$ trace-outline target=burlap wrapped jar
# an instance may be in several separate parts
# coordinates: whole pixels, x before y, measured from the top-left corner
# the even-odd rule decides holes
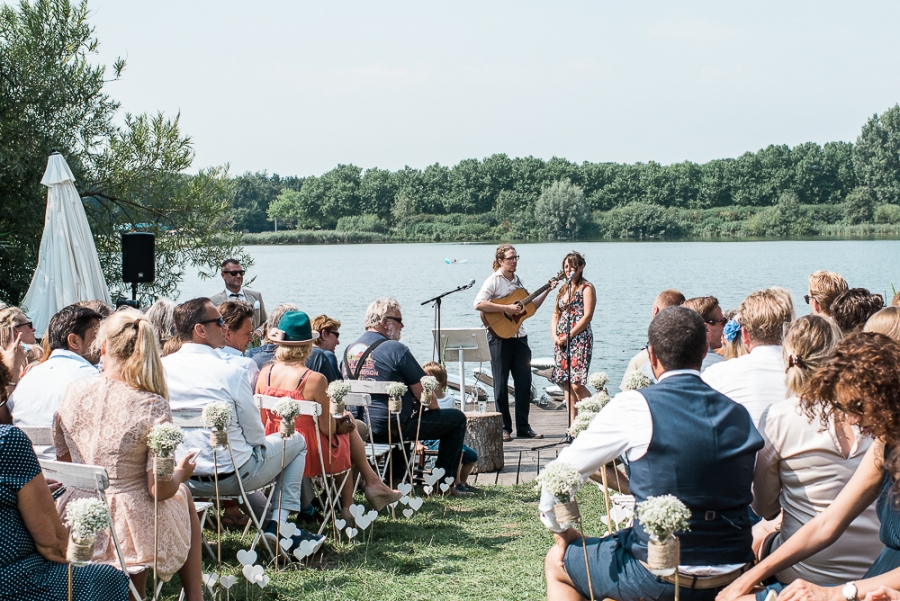
[[[96,540],[95,536],[80,537],[70,534],[67,550],[67,561],[72,564],[78,566],[88,565],[91,562],[94,552]]]
[[[228,442],[228,434],[226,430],[212,429],[210,432],[210,443],[212,447],[223,447],[227,446]]]
[[[332,415],[337,416],[341,416],[345,411],[345,404],[343,400],[336,400],[332,402]]]
[[[579,507],[577,501],[573,498],[557,498],[554,508],[555,517],[560,527],[566,529],[580,527],[581,517]]]
[[[175,463],[175,458],[172,456],[155,456],[153,459],[154,472],[158,479],[162,479],[164,480],[171,479],[174,473]]]
[[[654,575],[661,576],[669,576],[673,574],[677,568],[680,560],[680,540],[674,536],[670,536],[663,542],[659,541],[656,537],[651,537],[648,544],[648,562],[649,569]]]
[[[293,419],[281,419],[279,430],[280,434],[282,438],[289,438],[294,434],[295,430],[295,423]]]
[[[390,413],[397,414],[402,412],[402,398],[389,397],[388,408]]]

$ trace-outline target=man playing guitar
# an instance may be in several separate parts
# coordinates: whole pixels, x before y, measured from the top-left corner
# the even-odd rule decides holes
[[[512,373],[515,390],[516,435],[521,438],[540,438],[544,436],[534,432],[528,422],[531,397],[531,352],[525,331],[520,326],[517,332],[509,338],[501,338],[492,331],[488,331],[495,403],[503,418],[503,442],[511,441],[512,423],[509,408],[507,379]],[[504,313],[515,317],[528,311],[520,304],[499,304],[492,301],[506,297],[519,289],[524,289],[524,285],[515,273],[519,257],[514,247],[507,243],[497,247],[493,264],[494,273],[486,279],[475,299],[474,308],[483,313]],[[542,304],[549,291],[557,286],[556,280],[551,280],[546,291],[532,300],[535,310]]]

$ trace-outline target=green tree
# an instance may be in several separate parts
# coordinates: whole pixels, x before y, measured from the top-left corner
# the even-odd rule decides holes
[[[853,163],[860,185],[869,188],[874,194],[878,202],[900,204],[900,105],[895,105],[880,115],[873,115],[862,128],[853,150]]]
[[[541,237],[552,240],[557,239],[577,239],[580,232],[590,223],[590,211],[581,188],[573,184],[570,180],[566,179],[554,183],[544,189],[534,208],[535,221]]]
[[[874,215],[874,209],[877,202],[876,193],[870,188],[866,186],[857,186],[847,197],[845,203],[845,220],[850,224],[859,224],[872,222]]]
[[[301,196],[300,192],[290,189],[283,189],[273,201],[268,205],[267,214],[269,220],[281,222],[284,227],[295,225],[300,220],[303,213],[301,207]]]

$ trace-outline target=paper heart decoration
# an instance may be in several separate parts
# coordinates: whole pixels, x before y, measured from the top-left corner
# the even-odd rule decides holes
[[[630,518],[632,513],[626,509],[615,505],[610,509],[609,515],[614,523],[618,524]]]
[[[339,518],[335,520],[335,524],[338,530],[343,530],[346,525],[346,520]]]
[[[394,508],[398,505],[398,501],[396,501],[394,502],[389,504],[388,506],[393,509]]]
[[[417,511],[422,507],[423,501],[422,497],[417,497],[411,499],[409,503],[409,507],[416,511]]]
[[[228,576],[222,576],[219,581],[220,583],[226,590],[231,588],[234,584],[236,580],[236,577],[232,575]]]
[[[446,472],[444,468],[435,468],[432,473],[435,475],[437,480],[445,476]]]
[[[414,515],[414,511],[412,509],[408,508],[403,510],[403,514],[406,518],[410,518]]]
[[[260,587],[261,589],[265,588],[270,581],[270,577],[264,574],[263,574],[259,576],[258,575],[256,582]]]
[[[289,538],[297,532],[298,528],[294,523],[284,522],[280,526],[280,535],[285,538]]]
[[[367,529],[367,527],[371,524],[373,520],[369,517],[365,515],[356,518],[356,523],[359,528],[363,530]]]
[[[242,550],[237,551],[237,558],[239,562],[244,566],[248,566],[254,564],[258,557],[256,552],[252,550]]]
[[[432,474],[424,476],[424,480],[428,486],[433,486],[439,479],[440,478],[433,473]]]
[[[218,579],[218,574],[202,574],[202,580],[205,585],[209,588],[211,592],[214,586]]]
[[[440,486],[441,491],[443,492],[447,492],[449,489],[450,488],[448,484],[446,483],[441,483]]]
[[[370,518],[371,521],[374,521],[378,516],[378,512],[373,509],[369,511],[366,515]]]
[[[263,575],[264,571],[263,567],[259,565],[246,565],[242,570],[243,575],[248,581],[252,582],[256,581],[257,576]]]
[[[444,482],[448,484],[448,485],[452,485],[454,483],[455,479],[453,476],[446,476],[448,477],[444,478]]]
[[[348,537],[350,539],[354,538],[359,532],[359,530],[355,528],[351,527],[347,527],[344,531]]]
[[[293,553],[295,557],[299,560],[301,560],[310,555],[314,553],[317,549],[319,542],[312,540],[305,540],[300,543],[297,549],[295,549]]]
[[[430,495],[433,491],[433,486],[431,485],[427,485],[423,487],[424,492],[428,495]]]
[[[399,502],[403,504],[404,505],[408,505],[410,501],[410,497],[408,496],[404,496],[399,499]]]
[[[409,483],[402,483],[398,486],[398,490],[404,494],[405,495],[409,495],[413,488],[411,484]]]
[[[349,512],[354,518],[358,518],[365,514],[365,509],[363,505],[359,504],[352,504],[349,508]]]
[[[288,539],[282,539],[279,541],[279,545],[285,552],[289,551],[292,545],[293,545],[293,541],[291,539],[287,538]]]

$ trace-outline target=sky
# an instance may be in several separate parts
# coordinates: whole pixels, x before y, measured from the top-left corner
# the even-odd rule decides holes
[[[770,145],[855,140],[866,120],[900,101],[900,35],[900,2],[536,2],[526,1],[383,2],[359,1],[297,2],[92,0],[89,4],[100,45],[96,61],[109,66],[120,55],[128,62],[121,79],[108,84],[106,91],[130,113],[180,113],[182,131],[192,136],[196,156],[192,170],[229,163],[231,175],[261,171],[283,175],[319,175],[343,163],[394,170],[505,153],[509,156],[563,157],[575,162],[699,162],[735,156]]]

